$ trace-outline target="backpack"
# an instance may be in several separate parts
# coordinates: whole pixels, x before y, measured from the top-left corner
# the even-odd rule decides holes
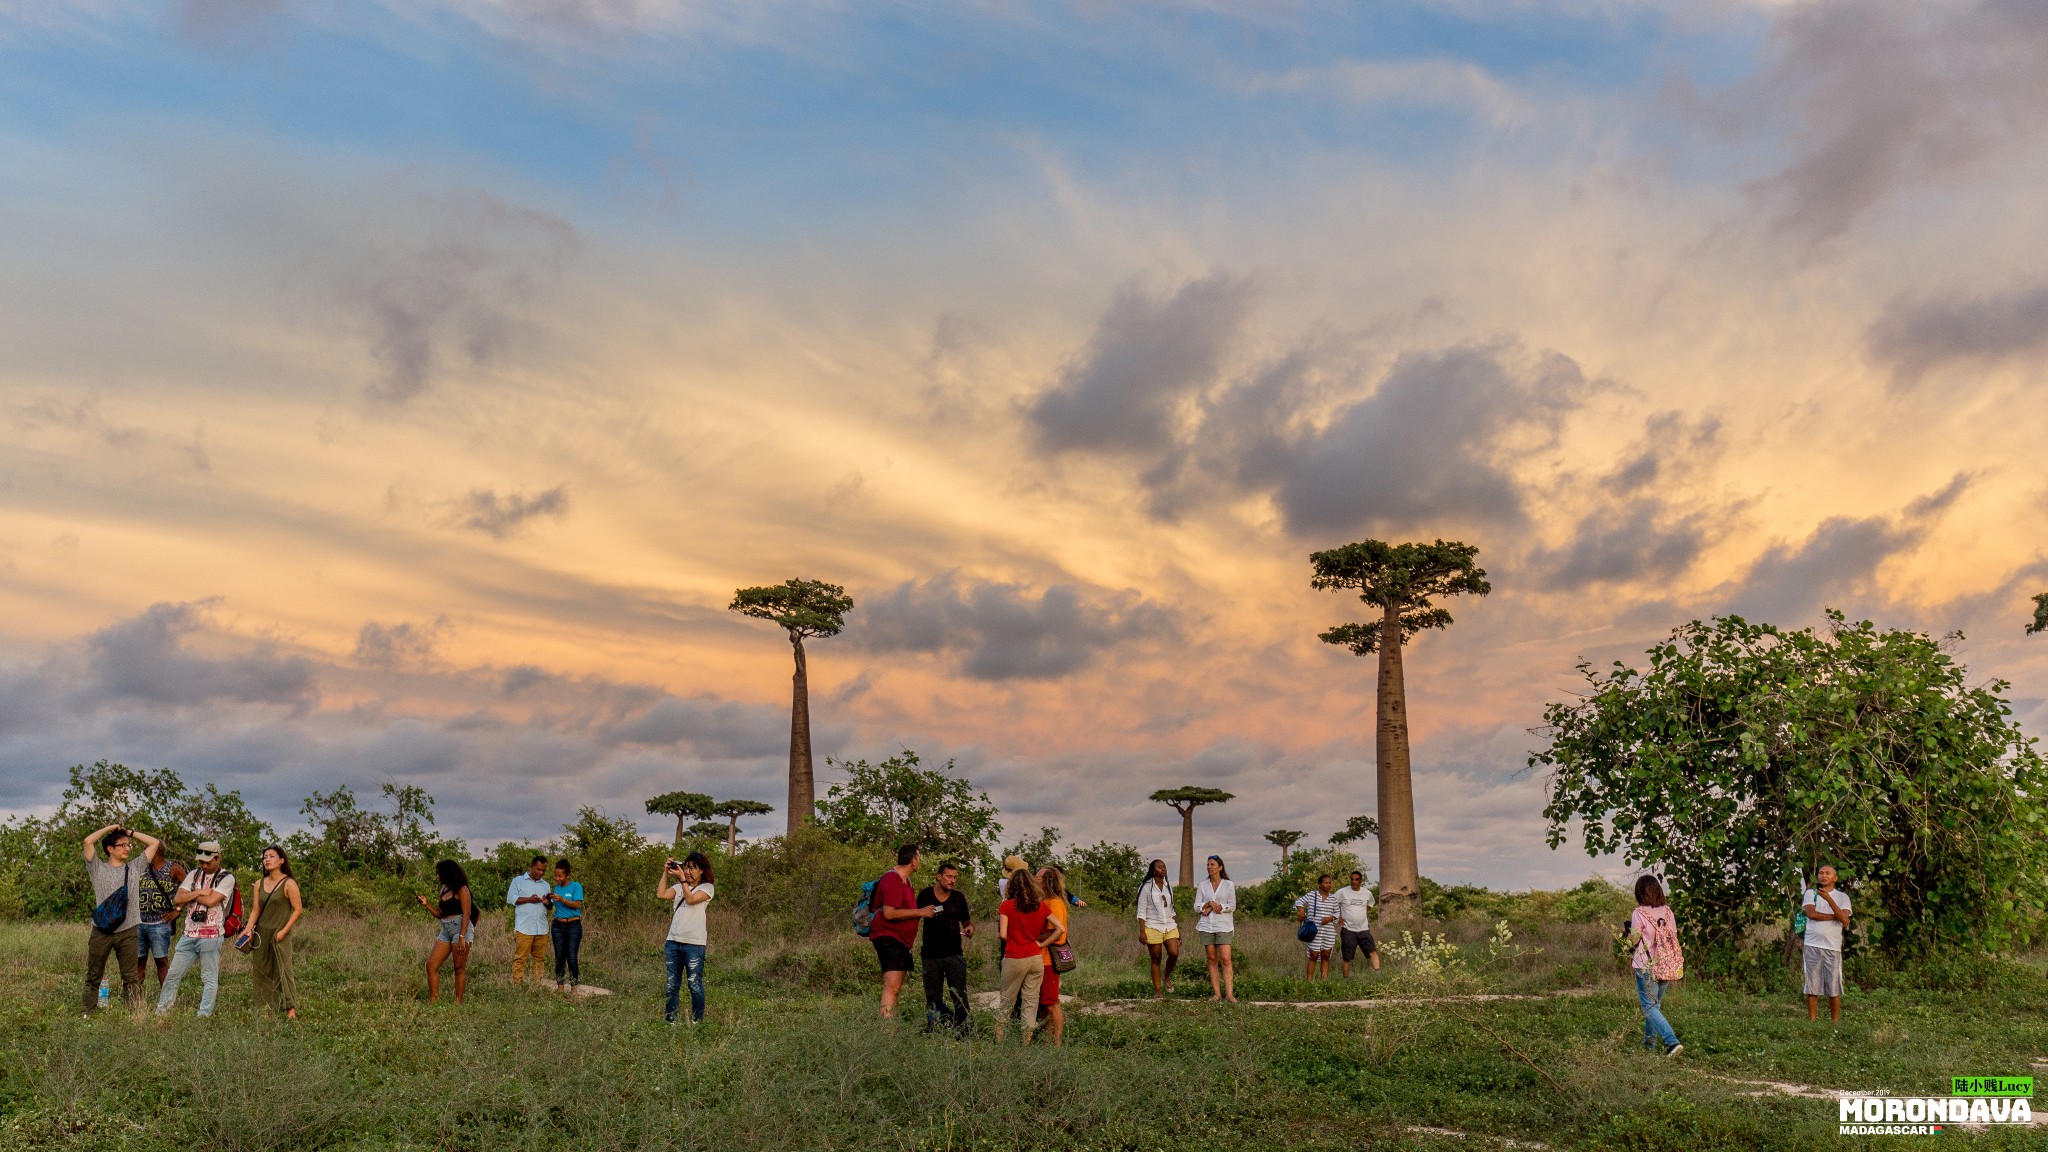
[[[228,938],[239,936],[244,928],[244,920],[241,885],[236,882],[230,902],[228,912],[222,923],[224,936]],[[231,878],[231,874],[222,869],[218,876]],[[216,879],[215,886],[220,882]]]
[[[1674,981],[1683,979],[1684,958],[1675,930],[1668,916],[1652,917],[1646,941],[1651,961],[1651,975],[1659,981]]]
[[[877,914],[878,889],[882,879],[878,879],[862,883],[859,897],[852,909],[852,920],[856,934],[864,938],[869,936]]]

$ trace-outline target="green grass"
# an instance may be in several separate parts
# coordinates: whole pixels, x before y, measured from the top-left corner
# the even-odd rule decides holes
[[[501,926],[487,924],[467,1004],[426,1006],[418,966],[432,929],[426,919],[312,913],[298,948],[303,1020],[295,1024],[255,1016],[243,961],[225,962],[219,1015],[196,1021],[196,973],[171,1021],[159,1024],[118,1010],[74,1018],[84,929],[42,924],[0,926],[0,1149],[776,1149],[1505,1148],[1504,1138],[1564,1148],[1658,1150],[1839,1148],[1831,1102],[1758,1096],[1722,1077],[1934,1094],[1952,1073],[2025,1074],[2048,1050],[2040,974],[2015,966],[1994,991],[1963,994],[1886,990],[1852,994],[1841,1026],[1807,1023],[1800,1003],[1687,983],[1668,1002],[1688,1054],[1672,1062],[1642,1054],[1632,990],[1606,963],[1598,935],[1561,927],[1540,940],[1546,953],[1511,970],[1435,983],[1392,972],[1334,987],[1301,983],[1290,925],[1265,921],[1244,927],[1241,996],[1265,999],[1377,998],[1379,1007],[1307,1010],[1208,1005],[1199,963],[1183,971],[1181,1000],[1071,1016],[1066,1050],[922,1036],[915,1004],[895,1029],[875,1020],[871,953],[838,931],[795,941],[747,935],[737,916],[713,920],[709,1022],[693,1030],[660,1023],[659,925],[595,926],[586,945],[586,979],[618,994],[580,1004],[508,986],[509,949]],[[1131,932],[1111,916],[1081,915],[1074,931],[1084,966],[1067,987],[1089,1001],[1150,992]],[[1590,995],[1433,1005],[1415,997],[1479,989],[1533,993],[1585,985]],[[1945,1138],[1983,1149],[2041,1148],[2040,1129]],[[975,941],[976,988],[989,986],[988,940]]]

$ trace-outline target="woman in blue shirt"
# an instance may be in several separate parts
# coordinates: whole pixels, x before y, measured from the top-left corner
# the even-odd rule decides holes
[[[574,990],[580,982],[579,955],[583,929],[581,910],[585,901],[583,885],[570,879],[572,867],[568,859],[558,859],[554,867],[552,891],[549,900],[553,915],[551,927],[557,989],[563,991],[565,971],[567,976],[567,988]]]

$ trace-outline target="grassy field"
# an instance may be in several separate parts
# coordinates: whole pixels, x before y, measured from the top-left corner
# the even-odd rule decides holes
[[[691,1029],[660,1022],[659,923],[594,927],[585,948],[585,980],[617,994],[581,1002],[508,986],[509,946],[502,925],[486,924],[466,1004],[426,1006],[418,966],[432,930],[427,919],[311,913],[299,944],[300,1022],[256,1017],[242,959],[225,961],[220,1014],[195,1020],[196,972],[169,1022],[138,1020],[118,1008],[84,1021],[74,1015],[85,931],[72,925],[0,924],[0,1149],[959,1149],[1402,1148],[1797,1149],[1842,1147],[1832,1101],[1782,1096],[1739,1081],[1781,1081],[1822,1088],[1937,1093],[1951,1074],[2025,1074],[2048,1053],[2043,976],[2017,965],[1994,991],[1964,994],[1880,990],[1853,995],[1842,1025],[1810,1024],[1794,1000],[1684,984],[1668,1005],[1688,1051],[1675,1061],[1643,1054],[1632,990],[1612,966],[1597,928],[1561,927],[1524,940],[1542,954],[1486,965],[1483,942],[1466,949],[1479,972],[1438,979],[1391,971],[1343,985],[1303,984],[1289,925],[1256,921],[1241,932],[1245,1000],[1374,999],[1375,1007],[1211,1006],[1198,968],[1183,970],[1180,999],[1164,1004],[1115,1002],[1150,993],[1138,951],[1121,919],[1084,912],[1074,931],[1082,960],[1065,1050],[923,1036],[915,1002],[894,1029],[875,1020],[871,952],[838,931],[795,941],[748,937],[736,919],[714,917],[707,1024]],[[2048,1128],[1941,1137],[1985,1149],[2044,1148]],[[976,988],[990,987],[987,938],[976,942]],[[1529,999],[1444,1000],[1506,991]],[[1854,1138],[1879,1148],[1906,1138]],[[1477,942],[1483,926],[1453,932]]]

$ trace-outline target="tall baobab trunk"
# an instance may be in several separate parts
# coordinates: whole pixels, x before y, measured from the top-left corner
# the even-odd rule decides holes
[[[728,836],[726,850],[726,855],[730,857],[735,854],[736,838],[736,829],[737,815],[729,817]]]
[[[1419,873],[1414,822],[1414,809],[1402,658],[1402,638],[1399,607],[1384,608],[1379,649],[1376,755],[1381,880],[1380,903],[1383,922],[1413,922],[1419,907]]]
[[[1178,886],[1190,888],[1194,885],[1194,855],[1192,825],[1192,814],[1196,806],[1192,804],[1184,806],[1174,805],[1183,817],[1180,856],[1180,876]]]
[[[677,811],[677,827],[674,844],[679,847],[683,842],[685,837],[687,812]]]
[[[794,656],[793,695],[788,790],[788,831],[794,833],[799,825],[811,819],[815,808],[815,795],[808,706],[807,675],[805,651],[800,636],[791,635]]]

